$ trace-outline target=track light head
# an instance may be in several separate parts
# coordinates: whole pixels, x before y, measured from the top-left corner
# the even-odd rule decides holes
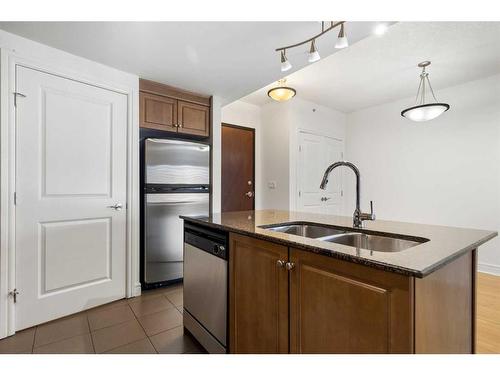
[[[286,53],[285,50],[282,50],[281,53],[281,71],[284,72],[289,70],[292,68],[292,64],[290,63],[286,57]]]
[[[318,61],[321,58],[319,53],[315,45],[315,40],[311,40],[311,45],[308,57],[308,61],[311,63]]]
[[[348,42],[347,38],[345,34],[344,28],[344,24],[341,24],[339,33],[337,41],[335,45],[335,48],[340,49],[348,47]]]

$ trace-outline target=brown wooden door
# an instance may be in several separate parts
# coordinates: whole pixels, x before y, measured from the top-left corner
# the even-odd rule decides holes
[[[230,353],[288,353],[289,346],[288,327],[288,273],[285,268],[277,265],[278,260],[287,261],[289,248],[252,238],[230,233],[230,251],[229,255],[230,275],[229,293],[230,297]]]
[[[254,150],[255,136],[254,129],[232,126],[234,125],[222,124],[222,163],[221,178],[222,176],[221,206],[222,212],[233,211],[253,210],[255,197],[254,182],[254,167],[255,159]]]
[[[295,249],[290,249],[290,260],[295,266],[290,272],[290,353],[413,353],[412,304],[412,283],[411,278],[358,265]]]
[[[141,127],[159,130],[170,131],[177,132],[177,100],[158,95],[140,92],[140,125]]]
[[[179,100],[178,103],[178,132],[180,133],[203,136],[209,136],[210,111],[209,107]]]

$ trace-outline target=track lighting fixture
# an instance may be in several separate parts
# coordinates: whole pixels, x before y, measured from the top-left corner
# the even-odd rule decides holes
[[[309,50],[308,61],[311,63],[320,60],[320,55],[315,45],[315,40],[312,40],[311,43],[310,52]]]
[[[315,43],[316,39],[333,30],[338,27],[341,27],[338,35],[338,39],[335,45],[335,48],[344,48],[348,46],[348,42],[345,35],[344,26],[345,21],[336,21],[338,22],[330,21],[326,22],[322,21],[321,24],[321,32],[317,34],[310,38],[298,43],[292,45],[281,47],[276,49],[277,52],[280,52],[281,70],[283,72],[290,70],[292,66],[286,57],[286,50],[287,50],[304,45],[310,43],[310,47],[308,55],[308,61],[312,63],[321,59]]]

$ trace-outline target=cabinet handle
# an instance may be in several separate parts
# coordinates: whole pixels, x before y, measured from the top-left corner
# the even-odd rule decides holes
[[[285,265],[285,261],[281,260],[277,260],[277,263],[276,263],[279,268],[283,268]]]
[[[285,265],[286,269],[289,271],[291,271],[295,266],[296,265],[292,262],[287,262]]]
[[[178,127],[182,128],[182,124],[177,124],[177,128]]]

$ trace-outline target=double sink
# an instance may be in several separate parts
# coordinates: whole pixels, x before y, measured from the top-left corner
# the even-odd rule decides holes
[[[353,247],[382,252],[398,252],[418,245],[429,240],[422,238],[417,238],[398,235],[394,235],[388,236],[355,231],[349,228],[336,228],[314,223],[300,222],[302,223],[289,223],[268,225],[260,226],[260,228],[276,232],[280,232],[327,242],[335,243]]]

